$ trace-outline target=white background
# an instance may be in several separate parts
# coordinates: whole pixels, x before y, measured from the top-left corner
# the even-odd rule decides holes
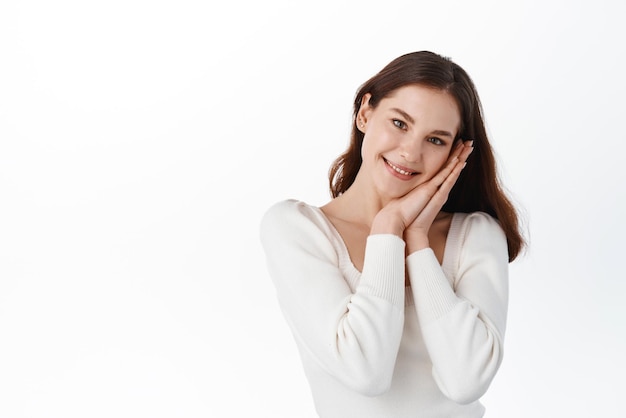
[[[484,401],[488,417],[623,417],[626,283],[622,267],[626,208],[623,180],[626,56],[622,1],[320,1],[316,2],[272,1],[217,2],[195,1],[8,1],[0,4],[0,417],[314,417],[312,404],[293,340],[280,314],[258,239],[258,224],[263,211],[277,200],[294,197],[320,206],[329,199],[326,173],[332,161],[347,146],[352,99],[359,85],[399,54],[426,49],[451,57],[471,74],[478,88],[503,179],[523,211],[530,238],[530,252],[511,265],[510,312],[503,365]]]

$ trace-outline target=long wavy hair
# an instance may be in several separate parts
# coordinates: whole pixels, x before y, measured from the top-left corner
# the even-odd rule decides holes
[[[447,58],[429,51],[420,51],[403,55],[392,61],[377,74],[361,85],[354,99],[352,128],[350,142],[347,150],[334,161],[329,172],[329,181],[331,194],[334,199],[347,190],[353,183],[362,164],[361,150],[364,134],[357,128],[356,119],[364,94],[371,93],[369,103],[374,109],[381,100],[403,86],[414,84],[421,85],[440,90],[449,94],[456,100],[461,116],[461,125],[455,141],[473,139],[474,150],[450,193],[447,201],[442,210],[448,212],[463,212],[468,213],[479,211],[487,213],[498,220],[506,235],[508,247],[509,261],[513,261],[525,247],[526,243],[520,229],[518,212],[504,191],[497,173],[495,157],[485,129],[482,106],[473,82],[467,73],[458,65]]]

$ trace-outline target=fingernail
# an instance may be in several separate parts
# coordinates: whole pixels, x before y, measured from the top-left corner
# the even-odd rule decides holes
[[[466,142],[466,145],[469,147],[473,147],[474,140],[470,140]]]

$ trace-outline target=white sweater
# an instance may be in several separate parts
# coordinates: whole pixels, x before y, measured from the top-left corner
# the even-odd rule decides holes
[[[311,389],[317,413],[323,418],[482,417],[485,409],[478,400],[488,388],[502,360],[508,298],[508,259],[506,238],[498,223],[488,215],[480,212],[469,214],[455,213],[452,220],[441,266],[430,248],[415,252],[405,258],[405,242],[392,234],[370,235],[367,240],[363,269],[360,273],[351,261],[346,247],[339,234],[320,209],[295,200],[278,202],[266,212],[261,223],[261,239],[280,305],[297,344]],[[405,288],[405,266],[412,286]]]

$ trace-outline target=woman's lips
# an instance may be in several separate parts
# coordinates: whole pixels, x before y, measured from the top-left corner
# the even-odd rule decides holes
[[[396,173],[404,177],[405,178],[409,178],[418,174],[418,172],[411,171],[409,168],[394,164],[388,160],[383,158],[388,167],[392,169],[394,173]]]

